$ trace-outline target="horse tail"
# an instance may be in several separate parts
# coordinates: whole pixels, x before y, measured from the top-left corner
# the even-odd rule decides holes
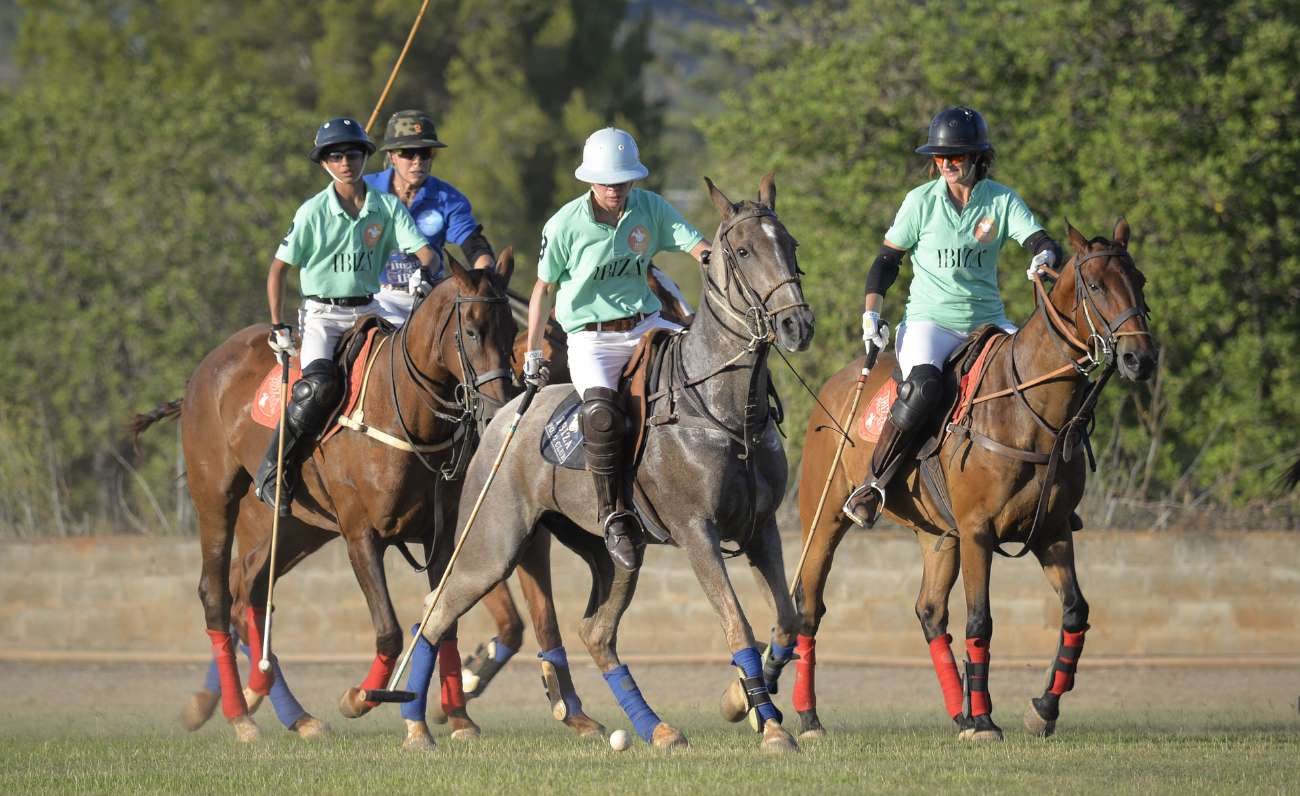
[[[136,415],[130,422],[128,428],[131,434],[133,444],[138,444],[139,435],[160,420],[178,417],[181,413],[182,399],[176,399],[161,404],[153,410],[146,413]]]
[[[1292,464],[1279,480],[1279,482],[1285,490],[1290,490],[1295,488],[1300,482],[1300,458],[1297,458],[1296,462]]]

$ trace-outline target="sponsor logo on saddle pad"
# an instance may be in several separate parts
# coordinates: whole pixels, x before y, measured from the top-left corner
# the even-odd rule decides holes
[[[280,418],[282,402],[280,377],[282,372],[278,364],[269,370],[256,391],[251,410],[252,419],[259,424],[269,428],[274,428]],[[299,359],[295,357],[290,362],[289,386],[291,390],[293,384],[301,378]]]
[[[581,402],[574,393],[558,406],[543,429],[541,445],[543,458],[551,463],[569,467],[573,469],[585,469],[585,458],[581,453],[583,438],[579,425]]]

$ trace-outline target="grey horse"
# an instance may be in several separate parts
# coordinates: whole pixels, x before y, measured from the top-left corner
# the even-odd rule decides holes
[[[775,514],[787,486],[787,461],[769,402],[768,349],[773,342],[792,352],[805,350],[812,340],[814,318],[801,290],[794,240],[775,215],[775,182],[769,173],[760,183],[758,202],[733,203],[706,177],[709,193],[722,218],[714,240],[714,253],[703,270],[705,288],[700,311],[689,330],[670,339],[658,377],[652,385],[647,416],[654,416],[634,477],[640,513],[669,543],[682,548],[720,620],[746,701],[733,720],[748,716],[766,751],[798,750],[767,693],[758,646],[724,567],[724,541],[744,551],[777,619],[772,643],[784,651],[794,643],[797,621],[787,587]],[[638,573],[613,568],[604,552],[592,479],[587,473],[548,463],[540,453],[542,433],[554,410],[573,393],[571,385],[552,385],[539,392],[511,439],[492,486],[425,628],[424,637],[433,641],[516,566],[543,586],[549,601],[550,567],[546,544],[534,536],[550,533],[587,560],[593,579],[590,599],[579,633],[624,712],[644,740],[663,749],[687,745],[685,736],[654,714],[616,653],[617,626],[634,593]],[[489,425],[465,478],[458,536],[506,438],[518,398]]]

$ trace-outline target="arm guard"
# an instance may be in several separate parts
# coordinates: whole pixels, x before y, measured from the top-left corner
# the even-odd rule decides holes
[[[1063,252],[1059,244],[1048,235],[1045,231],[1040,229],[1025,240],[1023,247],[1032,255],[1036,255],[1044,250],[1051,250],[1055,258],[1055,268],[1060,268],[1063,264]]]
[[[904,252],[883,244],[867,275],[865,289],[866,294],[877,293],[883,295],[896,279],[899,273],[899,268]]]
[[[490,259],[495,259],[494,253],[489,243],[483,234],[483,228],[480,224],[460,245],[467,260],[468,267],[472,268],[480,255],[487,255]]]

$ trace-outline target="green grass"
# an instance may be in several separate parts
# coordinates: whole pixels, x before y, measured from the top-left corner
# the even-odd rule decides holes
[[[0,713],[0,793],[105,792],[228,793],[533,793],[729,793],[970,792],[1094,793],[1099,792],[1295,792],[1300,765],[1300,734],[1294,706],[1276,703],[1201,706],[1141,705],[1137,699],[1093,699],[1071,711],[1068,700],[1058,736],[1044,741],[1028,736],[1019,726],[1021,702],[1009,697],[994,710],[1008,737],[1002,744],[960,744],[936,708],[937,696],[924,687],[930,673],[904,669],[863,679],[879,699],[844,700],[821,711],[831,736],[803,743],[801,755],[771,756],[760,752],[757,735],[725,723],[712,708],[713,672],[683,677],[690,684],[673,692],[661,666],[640,677],[649,692],[675,693],[657,708],[689,736],[689,750],[660,754],[638,740],[628,752],[616,753],[603,743],[578,740],[548,717],[529,668],[470,709],[485,731],[480,742],[453,742],[444,728],[433,727],[439,749],[426,755],[401,752],[402,726],[394,711],[349,722],[328,710],[316,710],[336,728],[333,737],[308,743],[281,729],[267,706],[256,716],[264,734],[257,744],[238,745],[218,715],[201,731],[187,735],[171,718],[196,667],[174,676],[123,678],[114,670],[107,674],[125,687],[120,693],[99,681],[88,684],[85,704],[68,695],[40,708]],[[590,672],[580,681],[590,713],[624,728],[607,695],[593,691]],[[339,691],[340,678],[334,673],[310,677],[302,691],[313,694],[315,707]],[[134,709],[117,704],[136,688],[165,689],[168,699]],[[11,694],[17,671],[0,669],[0,684]],[[1293,671],[1255,679],[1294,679]],[[902,681],[894,692],[879,694],[890,681]],[[1225,674],[1218,670],[1203,679],[1209,684]]]

